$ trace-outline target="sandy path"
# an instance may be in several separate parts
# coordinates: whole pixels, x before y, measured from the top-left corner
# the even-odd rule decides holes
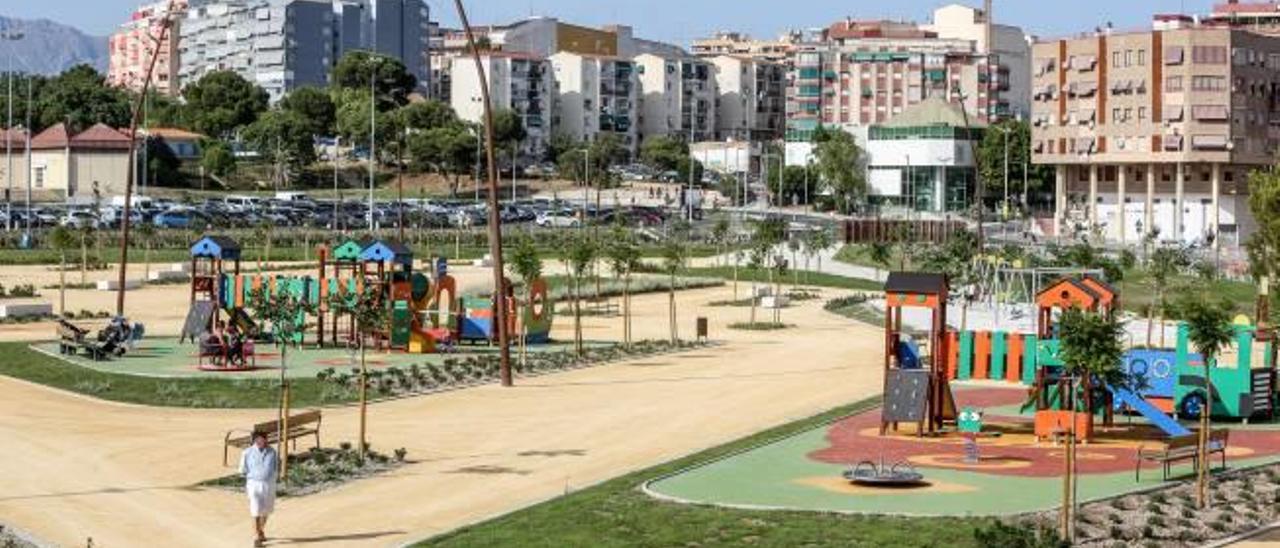
[[[745,435],[879,392],[880,332],[823,312],[819,300],[786,311],[784,319],[799,326],[783,335],[729,331],[726,324],[747,318],[746,308],[702,308],[721,347],[520,381],[515,389],[487,387],[375,405],[371,411],[371,444],[384,451],[405,446],[415,463],[385,477],[365,480],[303,499],[283,501],[271,528],[274,536],[320,546],[390,545],[434,534]],[[186,486],[227,472],[220,465],[222,432],[264,418],[261,411],[208,411],[161,409],[106,403],[0,378],[0,439],[5,440],[5,459],[0,464],[0,517],[44,539],[64,545],[83,545],[90,536],[98,546],[154,545],[223,546],[249,541],[245,504],[238,495]],[[665,337],[666,297],[657,295],[635,298],[637,335],[650,338]],[[357,430],[354,409],[326,410],[324,426],[327,445],[350,439]],[[705,302],[730,297],[729,288],[684,292],[679,297],[684,334],[692,334],[694,310]],[[620,320],[588,319],[586,329],[589,338],[616,338]],[[557,336],[567,338],[572,320],[557,321]]]

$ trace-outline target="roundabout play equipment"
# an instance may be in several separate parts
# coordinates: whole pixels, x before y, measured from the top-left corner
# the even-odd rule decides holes
[[[856,485],[887,488],[901,488],[920,487],[928,485],[923,476],[912,464],[906,461],[900,461],[888,466],[882,457],[879,463],[868,460],[861,461],[843,473],[843,477]]]

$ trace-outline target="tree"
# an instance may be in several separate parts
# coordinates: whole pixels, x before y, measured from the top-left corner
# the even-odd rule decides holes
[[[35,100],[38,104],[35,114],[38,127],[48,127],[60,123],[69,123],[71,131],[83,130],[97,123],[102,123],[114,128],[128,127],[132,119],[132,109],[128,95],[119,88],[106,85],[104,76],[87,64],[77,65],[46,81]]]
[[[1120,388],[1130,386],[1131,381],[1122,367],[1124,349],[1122,341],[1124,329],[1112,315],[1072,308],[1062,312],[1059,325],[1059,355],[1063,363],[1068,382],[1067,395],[1063,399],[1065,409],[1075,415],[1078,401],[1082,396],[1085,414],[1092,420],[1093,416],[1092,388],[1095,382],[1103,386]],[[1063,514],[1063,538],[1072,539],[1074,518],[1073,513],[1076,478],[1074,473],[1076,445],[1075,419],[1073,415],[1069,421],[1071,431],[1068,435],[1065,461]]]
[[[716,247],[717,256],[719,257],[718,262],[722,260],[725,245],[728,241],[731,228],[729,218],[725,215],[718,215],[712,227],[711,236],[711,241]]]
[[[532,238],[527,235],[523,235],[516,240],[514,248],[508,259],[508,268],[519,277],[524,289],[524,306],[533,307],[532,287],[536,280],[542,277],[543,263]],[[527,334],[527,326],[522,325],[522,329],[519,335],[520,340],[522,363],[526,356]],[[523,316],[517,315],[521,320],[523,325]]]
[[[1165,342],[1164,331],[1164,320],[1166,309],[1166,294],[1173,276],[1178,272],[1185,262],[1185,258],[1181,252],[1174,248],[1161,247],[1157,249],[1152,253],[1148,262],[1148,274],[1155,293],[1155,302],[1148,309],[1147,345],[1151,346],[1151,338],[1152,310],[1156,312],[1155,317],[1159,318],[1160,328],[1160,347],[1164,347]]]
[[[1023,180],[1027,182],[1029,191],[1038,191],[1046,188],[1047,183],[1054,179],[1051,166],[1034,164],[1031,160],[1031,126],[1025,121],[1009,119],[988,127],[984,133],[976,152],[979,166],[979,180],[984,181],[985,187],[989,193],[1002,193],[1005,187],[1005,160],[1006,142],[1008,146],[1008,178],[1010,195],[1021,195]]]
[[[59,316],[65,316],[66,312],[65,302],[67,259],[67,252],[75,247],[76,243],[76,238],[71,230],[63,226],[57,226],[50,233],[50,245],[59,252],[60,259],[59,276]]]
[[[414,102],[400,108],[397,112],[402,126],[410,129],[419,131],[436,128],[446,127],[457,123],[458,119],[455,112],[449,104],[435,100],[428,100],[419,102]]]
[[[770,189],[779,193],[778,199],[780,203],[786,204],[805,205],[811,203],[816,193],[814,188],[818,182],[820,177],[817,169],[810,166],[792,166],[784,167],[782,178],[782,188],[778,190],[775,186]]]
[[[369,339],[386,328],[389,323],[388,309],[379,290],[374,285],[366,285],[362,294],[353,299],[341,292],[333,295],[329,300],[330,308],[338,315],[344,314],[354,319],[360,356],[359,383],[359,439],[358,452],[361,462],[365,459],[368,447],[367,436],[367,405],[368,373],[366,351]]]
[[[669,291],[668,290],[670,341],[674,345],[679,343],[679,335],[675,294],[676,288],[676,276],[684,267],[688,257],[687,242],[688,226],[679,226],[672,229],[662,247],[662,271],[668,275]]]
[[[598,251],[596,242],[587,231],[579,230],[570,242],[565,259],[572,279],[574,299],[573,307],[574,315],[574,340],[576,353],[580,358],[583,353],[583,344],[581,322],[581,290],[582,280],[596,259]]]
[[[522,117],[512,109],[500,108],[493,111],[494,135],[495,144],[502,148],[513,147],[520,141],[524,140],[528,136]]]
[[[265,157],[271,158],[284,170],[280,175],[281,183],[290,181],[289,173],[301,173],[305,167],[316,161],[315,145],[309,122],[296,113],[279,109],[273,109],[245,129],[243,136],[250,146]]]
[[[290,410],[290,388],[287,371],[288,361],[288,350],[291,344],[298,344],[306,331],[306,316],[314,311],[314,307],[304,296],[281,290],[272,293],[265,287],[251,293],[249,302],[259,326],[270,326],[270,338],[280,349],[280,411],[281,431],[289,431],[288,419]],[[287,436],[280,436],[278,451],[281,459],[280,481],[286,481],[288,469],[288,451]]]
[[[888,241],[874,241],[869,244],[868,249],[868,256],[872,263],[877,266],[875,273],[878,279],[880,273],[880,269],[889,270],[892,260],[892,254],[893,244]]]
[[[834,239],[830,231],[824,229],[811,232],[809,241],[806,247],[812,251],[817,256],[817,271],[822,272],[822,255],[835,244]]]
[[[227,146],[221,142],[215,141],[211,141],[204,145],[202,151],[201,165],[206,172],[216,177],[227,177],[235,171],[237,162],[235,156]]]
[[[852,212],[854,204],[862,202],[867,190],[865,155],[851,134],[839,129],[819,131],[821,137],[815,137],[817,144],[814,151],[816,168],[824,183],[836,198],[837,205],[843,213]]]
[[[687,160],[689,153],[688,145],[682,140],[672,136],[663,136],[650,137],[644,141],[640,149],[640,158],[643,163],[657,170],[666,171],[677,170],[681,160]]]
[[[785,269],[785,260],[778,251],[779,246],[787,239],[787,223],[782,217],[772,216],[755,223],[752,239],[758,254],[763,255],[754,262],[759,266],[764,266],[768,268],[768,283],[774,298],[774,323],[778,323],[780,319],[779,297],[780,287],[776,282],[775,274],[781,274]],[[753,302],[756,297],[753,293]],[[754,324],[754,313],[752,321]]]
[[[360,146],[368,146],[371,128],[370,117],[374,119],[373,127],[376,131],[375,147],[381,150],[400,138],[399,124],[400,118],[395,111],[375,109],[372,113],[368,89],[352,89],[341,92],[337,101],[336,122],[336,132],[346,142]]]
[[[339,88],[369,90],[372,78],[379,109],[385,111],[407,104],[417,84],[417,78],[408,72],[403,62],[395,58],[363,51],[351,51],[341,56],[333,71],[333,83]]]
[[[294,114],[306,122],[307,131],[315,136],[327,136],[334,135],[336,120],[336,107],[331,95],[321,88],[310,86],[305,86],[289,92],[279,103],[279,108],[286,112]]]
[[[960,326],[962,331],[967,327],[967,312],[976,294],[972,289],[977,282],[977,270],[974,265],[975,260],[980,251],[976,235],[968,230],[961,230],[952,234],[944,245],[931,247],[924,255],[924,265],[927,270],[943,273],[947,276],[952,287],[960,289],[956,293],[961,299],[961,311]]]
[[[185,87],[183,91],[187,109],[187,118],[194,129],[215,138],[227,137],[237,129],[254,123],[260,114],[268,110],[268,95],[266,91],[232,71],[216,71],[208,74]]]
[[[433,170],[443,175],[452,174],[451,196],[456,197],[458,193],[459,181],[462,174],[470,173],[474,168],[477,157],[477,139],[470,127],[461,123],[456,123],[444,127],[434,128],[410,135],[408,142],[408,150],[411,164],[415,170],[422,171]]]
[[[1256,170],[1250,173],[1248,177],[1250,211],[1257,223],[1257,227],[1247,246],[1252,275],[1258,283],[1259,296],[1258,300],[1257,321],[1262,322],[1270,320],[1264,310],[1272,293],[1270,289],[1276,280],[1276,266],[1280,261],[1280,171],[1275,166],[1264,170]]]
[[[167,143],[162,137],[152,137],[145,140],[146,152],[146,175],[147,179],[154,182],[158,186],[179,186],[184,176],[179,170],[181,163]]]
[[[634,236],[622,224],[615,224],[609,234],[609,245],[604,249],[611,269],[616,277],[623,281],[623,336],[624,346],[629,348],[632,342],[630,289],[633,272],[641,266],[641,255],[639,247],[634,240]]]
[[[1234,333],[1231,323],[1230,302],[1213,302],[1206,288],[1197,295],[1184,295],[1179,306],[1186,324],[1188,341],[1203,358],[1203,391],[1187,397],[1200,397],[1204,403],[1199,406],[1199,415],[1197,483],[1197,506],[1202,509],[1208,505],[1207,490],[1209,463],[1208,455],[1209,419],[1212,413],[1214,399],[1210,371],[1220,353],[1230,346]]]

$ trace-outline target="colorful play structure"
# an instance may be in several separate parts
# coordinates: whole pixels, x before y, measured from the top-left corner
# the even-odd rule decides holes
[[[356,319],[348,311],[362,299],[373,298],[388,310],[388,325],[372,334],[376,343],[390,350],[411,353],[432,353],[453,348],[456,342],[495,342],[496,305],[492,298],[459,296],[456,282],[443,259],[434,262],[430,275],[414,269],[413,252],[401,243],[385,240],[349,240],[331,249],[319,246],[317,276],[249,275],[240,272],[241,247],[233,239],[207,235],[191,245],[191,305],[181,338],[196,338],[225,318],[246,333],[259,333],[249,311],[257,294],[273,297],[285,292],[310,304],[314,318],[300,317],[296,338],[286,342],[300,346],[314,325],[314,345],[337,347],[348,346],[357,340]],[[519,303],[508,280],[504,298],[509,299],[507,326],[511,333],[523,333],[530,344],[547,343],[555,312],[546,280],[538,279],[531,284],[531,302]]]
[[[1092,275],[1062,278],[1036,293],[1036,332],[958,331],[945,327],[946,279],[936,274],[892,273],[885,286],[886,304],[885,403],[881,433],[898,422],[921,422],[920,433],[932,433],[955,416],[948,382],[959,380],[1001,381],[1026,386],[1035,408],[1035,434],[1042,439],[1067,430],[1074,416],[1077,438],[1090,439],[1095,417],[1110,425],[1116,411],[1140,414],[1171,439],[1192,433],[1174,418],[1195,418],[1208,407],[1212,418],[1243,420],[1259,417],[1274,418],[1277,404],[1277,386],[1275,330],[1250,325],[1247,318],[1236,318],[1236,343],[1211,364],[1209,390],[1203,385],[1204,358],[1190,351],[1187,325],[1180,325],[1175,349],[1134,348],[1125,353],[1123,367],[1133,377],[1141,379],[1136,390],[1105,386],[1087,394],[1066,388],[1055,321],[1059,312],[1072,307],[1110,315],[1119,309],[1119,296],[1113,287]],[[929,308],[933,313],[932,327],[922,341],[903,331],[901,317],[902,307]],[[1066,393],[1075,393],[1077,400],[1069,404],[1063,400]]]

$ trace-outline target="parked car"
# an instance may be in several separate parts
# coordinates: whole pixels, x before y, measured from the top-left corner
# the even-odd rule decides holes
[[[569,228],[581,226],[582,222],[572,210],[555,210],[541,213],[535,220],[535,224],[542,227]]]
[[[61,226],[74,229],[95,229],[104,228],[104,224],[99,217],[88,211],[73,211],[68,212],[59,222]]]
[[[182,229],[196,227],[209,224],[208,219],[195,210],[189,209],[173,209],[156,215],[153,222],[154,226],[161,228],[169,228]]]

